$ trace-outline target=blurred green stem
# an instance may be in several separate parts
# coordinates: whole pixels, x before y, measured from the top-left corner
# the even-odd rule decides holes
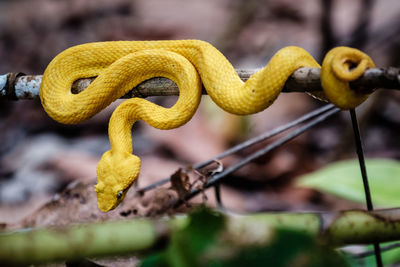
[[[166,220],[135,219],[123,221],[98,223],[71,226],[60,229],[41,229],[0,234],[0,263],[15,263],[20,264],[46,262],[69,259],[76,259],[86,257],[95,257],[117,255],[150,251],[160,247],[172,231],[185,227],[188,222],[188,216],[180,216]],[[224,235],[230,236],[230,240],[236,240],[240,243],[262,242],[268,242],[275,228],[283,228],[297,230],[319,238],[325,243],[332,246],[341,246],[351,244],[366,244],[374,242],[386,242],[400,239],[400,208],[370,212],[358,210],[333,213],[263,213],[251,215],[226,215],[227,219]]]

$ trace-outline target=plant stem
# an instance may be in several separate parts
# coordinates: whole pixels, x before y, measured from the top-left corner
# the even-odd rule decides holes
[[[100,257],[132,253],[147,252],[158,248],[172,231],[183,228],[188,223],[187,216],[180,216],[167,220],[134,219],[130,220],[70,226],[65,228],[31,230],[0,234],[0,263],[5,264],[29,264],[87,257]],[[377,242],[386,242],[400,239],[400,234],[398,230],[400,226],[400,209],[392,209],[370,212],[360,210],[331,213],[291,213],[287,212],[265,213],[250,215],[226,215],[228,222],[225,229],[230,236],[239,238],[238,229],[248,232],[257,231],[257,235],[270,234],[276,228],[288,228],[308,233],[313,236],[320,238],[326,243],[333,246],[340,246],[352,244],[367,244]],[[272,231],[258,231],[258,229],[268,228]]]

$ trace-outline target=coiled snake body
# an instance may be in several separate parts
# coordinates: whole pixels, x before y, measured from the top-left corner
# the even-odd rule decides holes
[[[195,112],[200,101],[202,83],[215,103],[227,112],[242,115],[255,113],[264,110],[277,98],[289,76],[299,67],[319,67],[318,63],[304,49],[297,47],[285,47],[276,53],[266,67],[251,76],[249,80],[243,83],[228,60],[215,48],[208,43],[196,40],[180,40],[178,41],[125,41],[90,43],[77,46],[65,50],[52,60],[44,74],[40,91],[42,104],[47,113],[54,119],[62,123],[78,123],[88,119],[125,94],[133,87],[152,77],[166,77],[176,82],[181,93],[175,105],[170,108],[164,108],[143,99],[135,98],[127,100],[118,106],[112,115],[109,124],[109,137],[112,148],[103,154],[97,168],[98,182],[95,189],[97,193],[99,209],[103,211],[114,209],[123,199],[127,191],[138,177],[140,168],[140,159],[133,154],[131,128],[135,120],[143,120],[157,129],[170,129],[178,127],[189,121]],[[330,51],[324,59],[321,72],[321,80],[325,95],[331,102],[344,109],[354,108],[368,97],[350,90],[348,82],[356,79],[362,75],[366,68],[374,67],[372,60],[365,54],[357,50],[344,47],[339,47]],[[78,94],[72,94],[70,88],[75,79],[98,76],[84,91]]]

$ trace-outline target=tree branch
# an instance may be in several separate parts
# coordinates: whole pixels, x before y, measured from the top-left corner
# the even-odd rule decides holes
[[[20,73],[10,73],[5,75],[0,75],[0,99],[18,100],[21,99],[35,99],[39,97],[40,91],[41,75],[23,75]],[[354,90],[365,92],[370,92],[376,88],[393,89],[400,90],[400,68],[390,67],[386,69],[375,68],[367,70],[358,80],[350,83]],[[300,68],[293,73],[287,81],[282,92],[306,92],[321,91],[320,69],[316,68]],[[126,95],[122,98],[140,97],[143,98],[151,96],[164,96],[179,95],[179,90],[175,83],[168,79],[161,77],[156,77],[143,82],[133,89]],[[73,85],[71,89],[72,93],[76,94],[86,89],[95,78],[78,79]],[[238,69],[237,73],[244,82],[253,74],[258,70],[244,70]],[[205,89],[202,94],[206,94]]]

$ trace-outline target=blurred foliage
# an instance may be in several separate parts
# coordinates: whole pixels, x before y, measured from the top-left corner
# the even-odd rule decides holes
[[[400,263],[400,247],[396,248],[382,252],[382,259],[384,266],[392,266],[397,263],[397,264]],[[377,266],[376,265],[375,255],[371,255],[357,261],[358,265],[354,265],[356,266],[373,267]],[[391,244],[396,243],[398,243],[398,241],[394,241],[396,242],[384,243],[386,244],[381,244],[381,247]],[[373,246],[371,244],[370,246],[366,246],[366,250],[373,250]],[[399,265],[394,265],[397,266]]]
[[[224,243],[223,236],[225,221],[224,216],[204,208],[196,210],[190,214],[190,222],[186,228],[173,234],[168,244],[164,250],[151,255],[142,261],[142,266],[147,267],[175,266],[178,267],[210,266],[214,267],[237,266],[245,266],[245,264],[251,266],[351,266],[353,263],[342,255],[331,249],[318,243],[314,238],[305,233],[295,231],[286,229],[280,229],[274,233],[273,239],[265,244],[243,246],[238,247],[233,240]]]
[[[300,177],[297,181],[297,185],[312,188],[350,200],[362,203],[365,203],[365,196],[359,164],[357,160],[348,160],[331,164],[313,173]],[[366,161],[367,174],[373,202],[376,206],[383,207],[391,207],[400,206],[399,190],[400,186],[400,163],[394,160],[378,159],[370,159]]]
[[[190,221],[187,227],[179,231],[174,232],[171,237],[168,245],[164,251],[152,255],[143,261],[142,266],[197,266],[201,265],[201,259],[200,257],[209,246],[213,244],[217,235],[224,227],[224,218],[220,215],[205,209],[199,209],[192,212],[189,218]]]
[[[365,194],[359,164],[357,160],[348,160],[330,164],[316,172],[300,177],[297,181],[297,185],[303,186],[319,190],[328,193],[353,201],[365,203]],[[380,159],[368,159],[366,163],[369,184],[374,204],[383,207],[392,207],[400,205],[400,200],[398,196],[398,188],[400,188],[400,163],[394,160]],[[396,248],[382,253],[382,259],[385,266],[400,262],[400,248]],[[375,256],[372,255],[353,263],[352,266],[360,266],[371,267],[376,266]],[[366,246],[366,250],[373,250],[373,246]]]

